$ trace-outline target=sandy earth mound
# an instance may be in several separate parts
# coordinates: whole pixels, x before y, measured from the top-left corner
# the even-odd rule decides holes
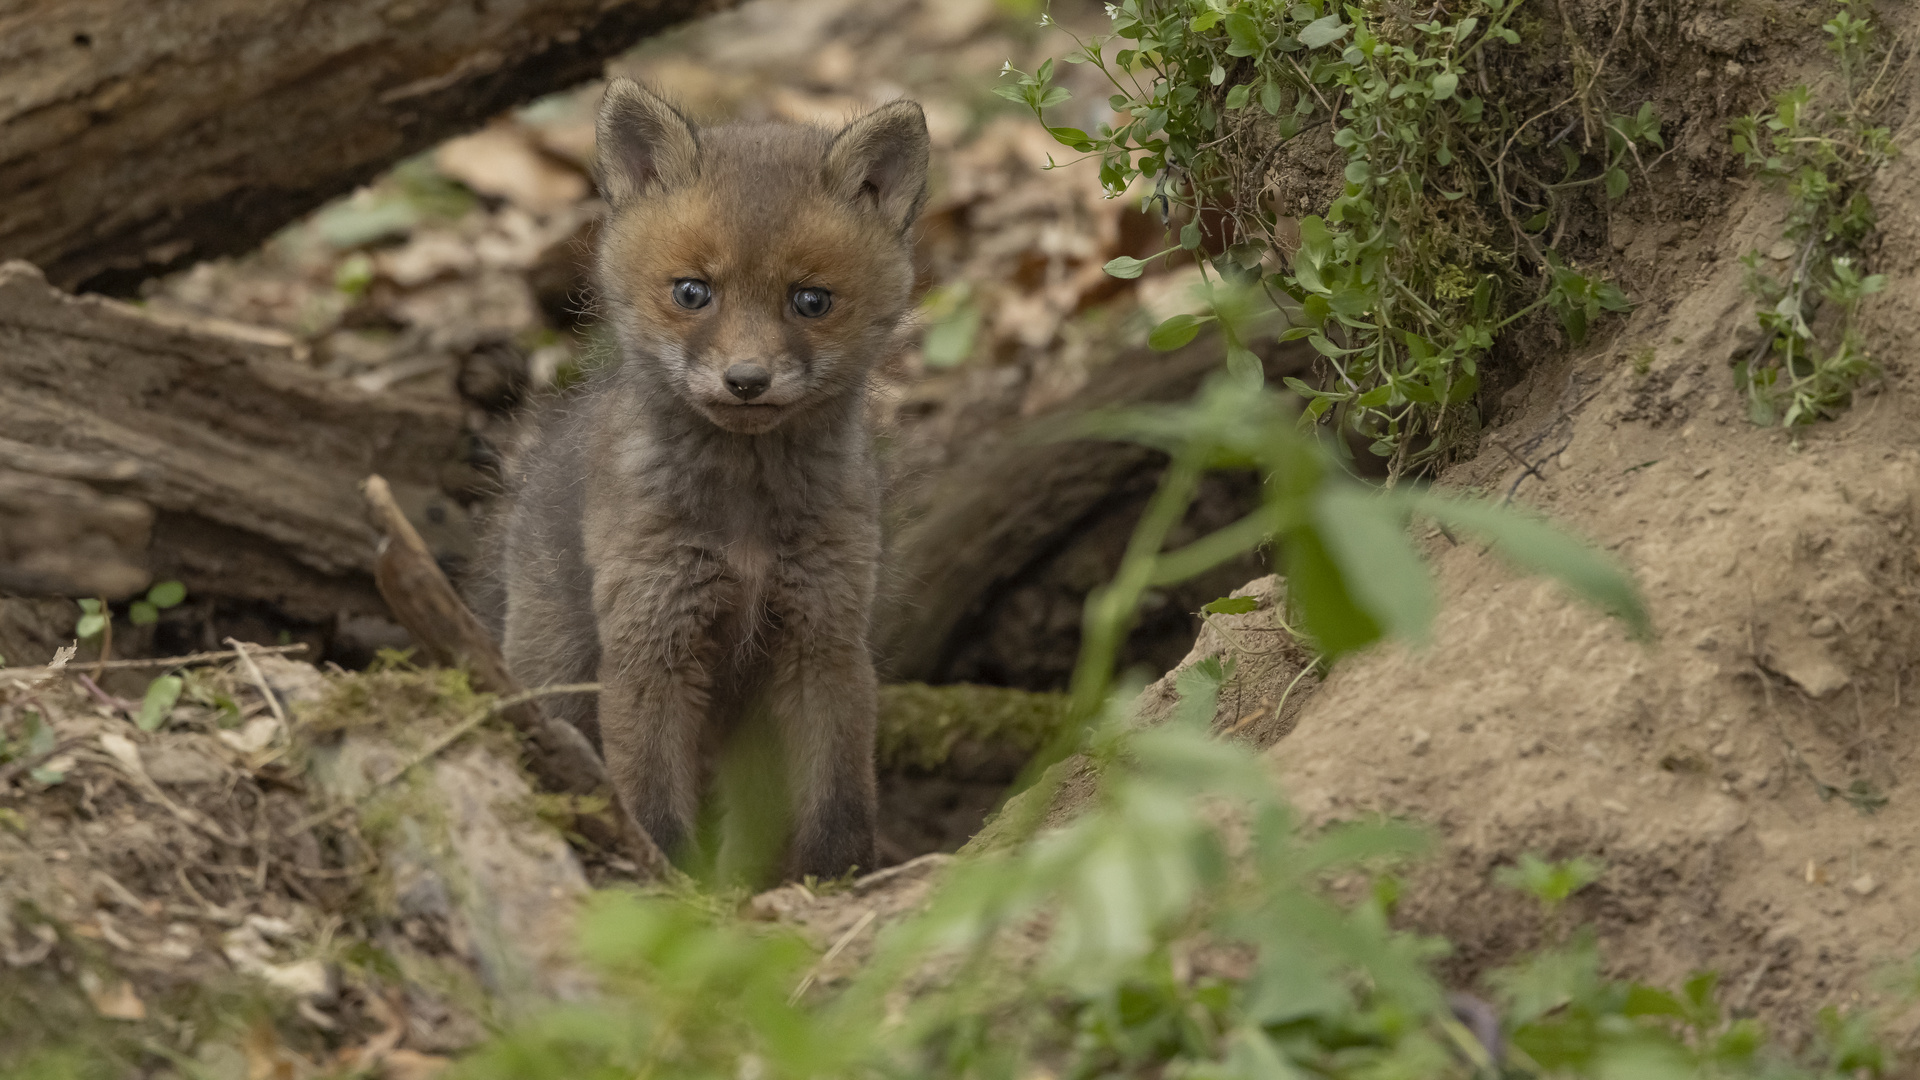
[[[1491,447],[1532,445],[1531,461],[1565,446],[1519,494],[1622,556],[1647,592],[1659,637],[1646,646],[1550,585],[1516,578],[1481,549],[1428,537],[1445,603],[1429,649],[1378,651],[1338,666],[1270,757],[1300,806],[1318,823],[1387,813],[1433,824],[1440,850],[1417,872],[1402,912],[1415,924],[1455,940],[1454,976],[1466,982],[1540,942],[1532,902],[1494,883],[1494,872],[1523,853],[1604,860],[1606,873],[1572,901],[1574,918],[1596,923],[1610,968],[1667,983],[1703,967],[1721,971],[1727,1004],[1802,1030],[1819,1007],[1875,1001],[1873,972],[1920,949],[1920,803],[1904,780],[1920,737],[1916,660],[1914,502],[1920,487],[1920,444],[1907,350],[1920,326],[1920,163],[1908,158],[1891,166],[1873,194],[1887,228],[1879,264],[1892,283],[1870,310],[1872,341],[1889,376],[1840,420],[1789,435],[1749,425],[1729,364],[1754,319],[1738,256],[1779,236],[1784,202],[1760,189],[1738,198],[1721,229],[1665,254],[1678,269],[1664,295],[1647,296],[1617,339],[1531,376],[1509,399],[1516,416],[1487,434],[1479,459],[1446,475],[1445,485],[1506,493],[1523,471]],[[1911,1012],[1895,1042],[1916,1042]]]

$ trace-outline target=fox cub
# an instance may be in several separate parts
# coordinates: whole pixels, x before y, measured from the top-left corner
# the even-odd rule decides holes
[[[559,710],[601,744],[613,784],[641,823],[669,854],[687,843],[719,750],[750,711],[771,715],[792,802],[785,871],[827,877],[874,864],[876,680],[867,637],[880,548],[879,487],[864,414],[869,372],[894,344],[913,286],[909,231],[924,201],[929,143],[922,109],[897,100],[835,131],[807,125],[747,124],[698,129],[670,105],[627,79],[611,82],[598,121],[599,182],[612,210],[598,247],[599,300],[618,340],[618,359],[548,418],[511,470],[515,491],[500,538],[505,594],[504,647],[514,674],[527,686],[599,680],[600,697],[557,698]]]

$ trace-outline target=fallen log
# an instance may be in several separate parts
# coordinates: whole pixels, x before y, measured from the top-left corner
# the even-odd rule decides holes
[[[1116,536],[1124,538],[1165,466],[1165,455],[1139,444],[1113,441],[1058,441],[1080,415],[1106,408],[1186,399],[1223,362],[1224,347],[1211,334],[1169,354],[1140,349],[1113,359],[1089,388],[1047,414],[1027,420],[943,470],[936,481],[897,511],[910,521],[891,542],[888,557],[890,587],[876,611],[876,650],[885,679],[933,682],[978,679],[980,673],[955,669],[956,656],[965,645],[995,632],[1001,618],[1031,624],[1031,613],[997,611],[1002,598],[1037,574],[1061,571],[1048,562],[1079,538],[1117,526]],[[1261,346],[1269,382],[1304,371],[1314,355],[1302,345]],[[1255,559],[1227,570],[1227,585],[1262,571]],[[1090,581],[1076,582],[1079,595],[1113,571],[1108,565]],[[1193,630],[1183,623],[1175,636],[1190,642]],[[1251,488],[1241,511],[1250,510],[1259,495]],[[1064,650],[1068,669],[1075,649]],[[1077,632],[1077,616],[1066,632]]]
[[[146,276],[198,259],[246,250],[301,213],[370,179],[387,166],[526,100],[597,77],[604,59],[673,24],[724,5],[724,0],[357,0],[199,0],[193,3],[154,3],[150,0],[10,0],[0,4],[0,257],[32,260],[64,287],[123,292]]]
[[[118,459],[43,449],[0,436],[0,591],[26,595],[92,596],[120,600],[146,588],[151,578],[144,565],[153,517],[151,508],[134,499],[104,494],[86,481],[124,482],[138,473],[135,464]]]
[[[361,513],[357,482],[375,469],[392,476],[403,501],[437,531],[441,552],[459,552],[461,510],[443,491],[462,474],[462,419],[454,407],[365,392],[312,374],[296,341],[275,331],[156,314],[100,297],[75,298],[50,287],[34,266],[14,261],[0,266],[0,433],[0,566],[12,568],[0,590],[30,595],[126,596],[144,585],[143,574],[182,580],[191,596],[268,606],[292,619],[324,624],[342,615],[385,613],[372,579],[375,536]],[[67,544],[66,569],[54,569],[45,552]],[[100,556],[90,571],[82,554]]]

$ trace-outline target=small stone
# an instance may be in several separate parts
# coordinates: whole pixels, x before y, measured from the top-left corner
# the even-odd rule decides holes
[[[1710,751],[1715,758],[1726,760],[1732,756],[1735,748],[1731,740],[1724,740],[1712,747]]]
[[[1411,736],[1411,753],[1415,756],[1421,756],[1427,753],[1431,742],[1431,733],[1423,729],[1415,729]]]
[[[250,755],[265,749],[280,732],[280,723],[274,716],[257,716],[248,721],[239,730],[223,730],[216,733],[216,737],[240,753]]]
[[[79,976],[83,989],[100,1016],[109,1019],[128,1021],[141,1021],[147,1018],[146,1007],[131,983],[124,978],[109,984],[93,971],[83,969]]]
[[[1738,78],[1743,75],[1745,71],[1745,66],[1736,61],[1732,60],[1728,60],[1724,66],[1725,74],[1730,78]]]
[[[1774,261],[1784,262],[1793,257],[1797,250],[1792,241],[1782,239],[1769,246],[1766,256]]]
[[[1838,622],[1830,616],[1823,615],[1814,619],[1808,629],[1810,636],[1817,638],[1831,637],[1838,629]]]
[[[1703,466],[1694,471],[1693,478],[1697,480],[1704,478],[1712,472],[1712,466]]]
[[[309,1000],[327,1001],[334,997],[334,988],[330,970],[324,962],[318,959],[307,959],[285,964],[264,964],[256,972],[264,981],[294,996]]]
[[[1848,685],[1851,681],[1848,672],[1828,654],[1826,647],[1811,641],[1788,642],[1778,647],[1769,658],[1767,666],[1795,683],[1816,699],[1828,697]]]
[[[1629,808],[1624,804],[1616,800],[1610,799],[1605,799],[1600,802],[1600,806],[1605,810],[1612,813],[1623,815],[1630,813]]]
[[[1879,884],[1872,874],[1868,872],[1853,880],[1848,886],[1850,890],[1860,897],[1869,897],[1878,889]]]

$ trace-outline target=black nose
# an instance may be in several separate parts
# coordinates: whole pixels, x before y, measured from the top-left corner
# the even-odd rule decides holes
[[[770,385],[772,377],[768,370],[756,364],[741,363],[733,365],[725,372],[724,380],[731,393],[743,400],[751,400],[762,394]]]

